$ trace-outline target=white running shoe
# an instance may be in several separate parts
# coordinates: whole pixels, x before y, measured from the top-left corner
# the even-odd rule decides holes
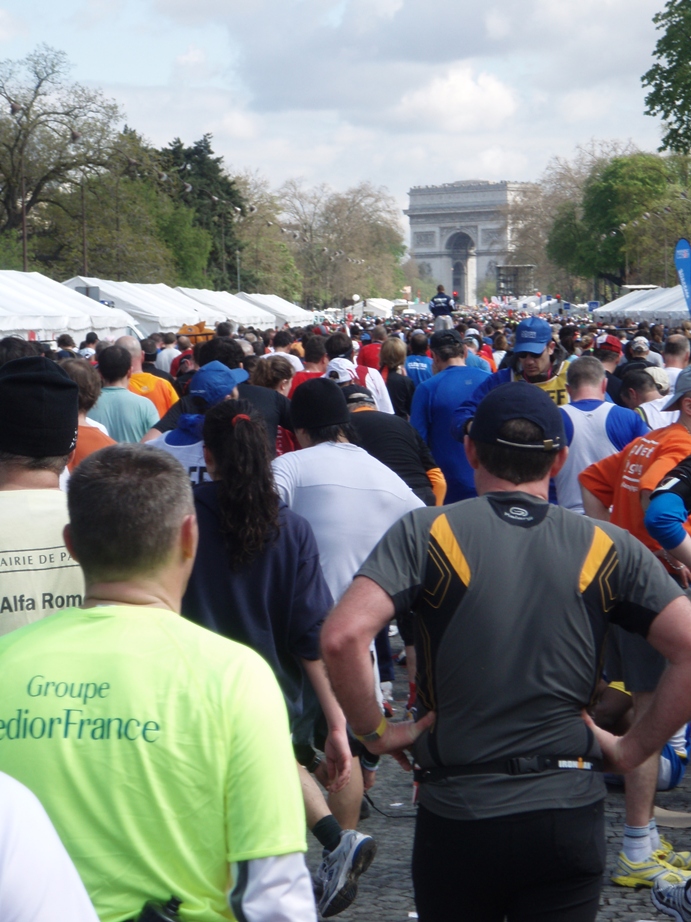
[[[317,890],[321,884],[321,895],[318,902],[318,908],[322,918],[328,918],[341,912],[351,905],[357,894],[357,883],[359,876],[367,870],[373,861],[376,851],[376,842],[371,836],[359,833],[354,830],[343,830],[340,843],[335,850],[325,855],[321,864],[317,871]]]

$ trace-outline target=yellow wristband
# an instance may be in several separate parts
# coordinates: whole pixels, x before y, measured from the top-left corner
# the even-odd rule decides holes
[[[374,742],[382,738],[386,731],[388,725],[386,719],[383,715],[381,721],[377,728],[369,733],[362,735],[356,735],[357,739],[362,742]]]

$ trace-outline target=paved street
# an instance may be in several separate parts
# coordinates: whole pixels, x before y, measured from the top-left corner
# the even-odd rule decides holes
[[[410,863],[415,811],[411,804],[411,779],[391,758],[384,758],[377,782],[370,794],[375,805],[389,816],[382,816],[373,809],[371,817],[360,824],[359,829],[374,836],[379,847],[373,866],[361,879],[358,898],[351,908],[336,917],[343,922],[402,922],[409,919],[415,911],[410,874]],[[650,899],[648,890],[635,891],[609,884],[609,869],[613,866],[620,844],[623,827],[623,793],[612,790],[607,799],[607,824],[608,872],[603,890],[598,922],[637,922],[641,920],[662,920],[670,918],[657,912]],[[691,777],[688,773],[681,786],[673,791],[657,795],[656,804],[669,810],[691,812]],[[662,828],[661,832],[680,850],[691,850],[691,830]],[[402,714],[407,694],[405,671],[397,667],[397,681],[395,687],[397,714]],[[317,867],[321,853],[315,839],[308,833],[309,850],[308,861],[311,872]],[[395,651],[401,647],[397,637],[391,640]],[[438,922],[469,922],[449,919]],[[470,884],[459,878],[459,886]]]

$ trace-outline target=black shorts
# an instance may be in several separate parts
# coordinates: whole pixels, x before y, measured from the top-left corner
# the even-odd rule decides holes
[[[413,616],[409,611],[396,616],[396,621],[401,639],[406,647],[410,646],[414,646],[414,629]]]
[[[605,671],[608,682],[621,681],[629,693],[636,693],[654,692],[666,665],[666,659],[640,635],[631,633],[617,625],[611,625],[606,639]]]
[[[604,801],[586,807],[539,811],[482,820],[460,821],[438,816],[423,807],[419,807],[413,854],[413,883],[420,922],[518,922],[595,922],[605,862]]]

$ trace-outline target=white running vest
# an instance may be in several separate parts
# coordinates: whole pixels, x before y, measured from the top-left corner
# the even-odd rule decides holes
[[[568,414],[572,422],[574,431],[566,463],[555,479],[558,505],[584,515],[584,510],[578,475],[591,464],[617,452],[617,448],[609,439],[606,429],[606,419],[615,404],[603,402],[593,410],[584,411],[568,404],[561,407],[562,411]]]

